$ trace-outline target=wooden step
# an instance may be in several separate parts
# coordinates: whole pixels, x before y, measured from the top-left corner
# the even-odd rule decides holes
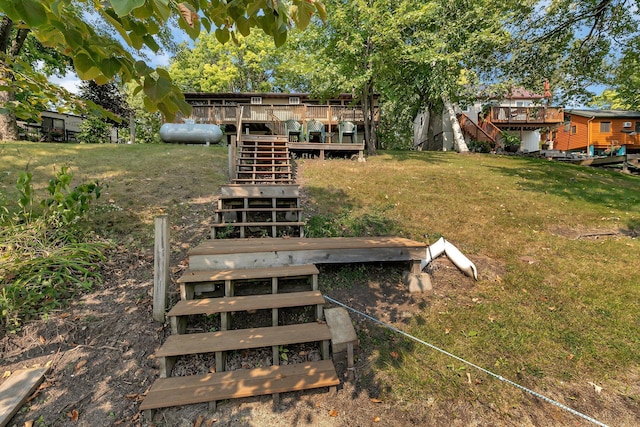
[[[185,355],[257,348],[330,340],[331,336],[328,326],[323,323],[307,323],[291,325],[246,329],[182,335],[170,335],[165,342],[156,353],[157,358]]]
[[[282,197],[295,198],[299,197],[299,187],[297,184],[275,185],[262,185],[258,184],[252,185],[239,185],[229,184],[220,186],[221,196],[222,199],[231,198],[243,198],[241,197],[263,198]]]
[[[305,222],[278,222],[270,221],[268,222],[248,222],[244,223],[240,222],[234,222],[213,224],[212,227],[215,228],[224,228],[229,226],[238,227],[265,227],[276,226],[280,227],[287,226],[301,226],[305,225]]]
[[[297,207],[280,207],[276,208],[268,207],[252,207],[246,208],[241,207],[237,208],[216,209],[214,213],[239,212],[300,212],[304,209]]]
[[[323,361],[252,369],[184,377],[175,377],[156,380],[140,406],[140,410],[147,410],[175,406],[254,396],[315,388],[336,386],[340,383],[334,367],[330,360]]]
[[[293,181],[291,178],[286,179],[284,178],[272,179],[268,179],[261,177],[256,178],[237,178],[233,180],[234,183],[241,184],[245,183],[248,184],[261,184],[259,183],[268,184],[287,184]]]
[[[305,292],[297,292],[251,296],[247,296],[216,298],[206,298],[195,300],[180,301],[169,311],[168,316],[184,316],[201,314],[207,315],[240,311],[306,306],[313,305],[324,304],[324,298],[319,291],[307,291]]]
[[[267,268],[224,270],[208,270],[203,271],[193,270],[188,270],[178,279],[178,283],[208,282],[232,280],[238,280],[257,279],[279,277],[277,278],[308,276],[320,274],[315,265],[301,265]]]

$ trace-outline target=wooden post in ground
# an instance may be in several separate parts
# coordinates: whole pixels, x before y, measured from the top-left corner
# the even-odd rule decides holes
[[[170,259],[169,242],[169,224],[167,215],[161,215],[155,218],[155,232],[154,255],[154,282],[153,305],[153,320],[160,322],[164,322],[165,318],[165,311],[167,303],[167,289],[169,281],[169,263]]]

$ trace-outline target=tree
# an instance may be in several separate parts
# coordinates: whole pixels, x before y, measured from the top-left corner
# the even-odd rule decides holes
[[[170,120],[178,110],[188,115],[191,107],[185,103],[180,88],[173,83],[168,72],[162,68],[152,68],[136,54],[146,47],[155,53],[161,48],[157,40],[170,19],[177,19],[178,26],[193,39],[197,38],[202,30],[214,30],[217,40],[224,44],[237,34],[248,35],[253,28],[260,29],[272,37],[276,46],[284,45],[290,26],[306,27],[314,13],[325,16],[324,5],[318,0],[238,0],[231,2],[186,0],[182,2],[163,0],[110,0],[81,4],[73,0],[60,0],[53,2],[0,0],[0,16],[18,25],[20,30],[31,31],[41,43],[71,58],[76,72],[81,79],[103,84],[117,77],[124,83],[133,81],[137,90],[144,92],[146,108],[151,111],[159,110]],[[32,70],[21,68],[17,56],[2,56],[1,63],[4,96],[11,102],[16,87],[15,82],[21,79],[32,79],[36,73]],[[16,114],[19,110],[10,102],[4,104],[9,112]],[[91,22],[100,22],[99,28]],[[87,15],[97,18],[88,20]],[[6,32],[2,26],[2,35]]]
[[[128,104],[126,99],[118,87],[115,81],[108,82],[102,85],[99,85],[93,81],[85,81],[81,83],[79,96],[83,99],[92,102],[117,116],[117,120],[111,119],[107,119],[106,121],[117,127],[124,127],[128,126],[128,120],[131,109]]]
[[[176,84],[185,91],[204,92],[271,92],[281,88],[276,86],[283,80],[279,76],[290,51],[286,45],[276,49],[272,49],[272,43],[265,34],[254,32],[245,37],[241,35],[236,36],[236,43],[220,44],[213,34],[202,34],[191,49],[185,44],[181,45],[178,52],[171,62],[170,72]]]

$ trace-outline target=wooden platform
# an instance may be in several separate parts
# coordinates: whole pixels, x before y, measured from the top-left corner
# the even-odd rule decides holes
[[[323,143],[301,142],[288,142],[287,146],[292,153],[296,153],[308,151],[318,152],[321,160],[325,160],[325,153],[334,151],[337,152],[357,152],[359,158],[363,158],[364,143]]]
[[[186,377],[177,377],[160,379],[155,382],[140,406],[141,410],[155,409],[165,407],[261,395],[323,387],[332,387],[340,383],[334,367],[330,359],[317,362],[260,368]]]
[[[259,268],[315,264],[378,262],[390,262],[407,261],[411,263],[413,272],[419,273],[421,259],[425,258],[426,243],[419,242],[397,237],[372,237],[368,238],[277,238],[209,240],[189,251],[190,270],[215,270],[245,268]]]

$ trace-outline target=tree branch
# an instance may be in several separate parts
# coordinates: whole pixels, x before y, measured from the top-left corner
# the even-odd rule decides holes
[[[571,27],[576,23],[590,19],[595,17],[595,20],[591,26],[590,31],[585,40],[586,40],[592,37],[596,29],[604,17],[604,14],[607,8],[611,6],[614,0],[602,0],[594,7],[586,10],[579,14],[565,21],[554,28],[550,31],[545,33],[533,41],[535,43],[547,40],[559,34],[566,29]]]
[[[6,16],[4,16],[0,25],[0,53],[6,53],[9,45],[9,40],[12,28],[13,28],[13,21]]]
[[[13,40],[9,54],[14,57],[18,55],[24,44],[26,38],[30,30],[26,28],[19,29],[15,39]]]

